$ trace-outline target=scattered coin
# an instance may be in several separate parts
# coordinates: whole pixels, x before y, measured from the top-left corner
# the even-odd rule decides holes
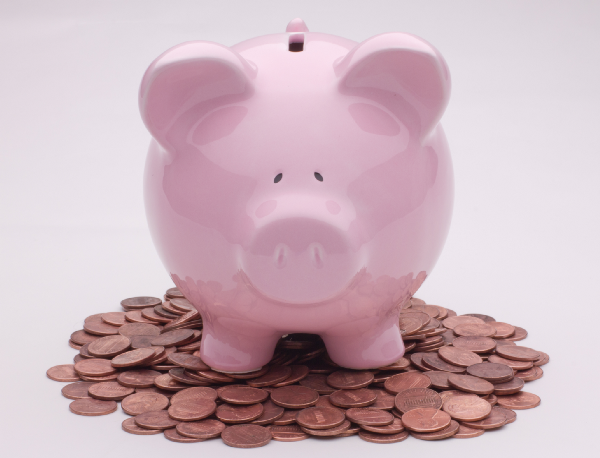
[[[75,371],[80,375],[86,376],[95,377],[109,376],[117,373],[117,370],[111,364],[111,362],[105,359],[92,358],[90,359],[85,359],[80,361],[74,365]]]
[[[500,339],[504,339],[511,336],[515,334],[515,327],[507,323],[501,322],[497,322],[489,322],[488,324],[493,327],[496,331],[493,338]]]
[[[345,419],[345,413],[339,409],[323,407],[311,407],[299,411],[296,417],[296,421],[300,426],[311,429],[329,429],[337,426],[343,423]]]
[[[237,423],[246,423],[259,418],[263,412],[263,408],[262,404],[246,405],[240,405],[222,404],[217,407],[215,415],[221,421],[228,424]]]
[[[359,437],[363,440],[369,442],[386,444],[393,443],[401,442],[410,436],[409,435],[408,431],[403,431],[398,433],[390,434],[383,434],[372,432],[365,430],[361,430],[359,433]]]
[[[284,408],[298,409],[313,406],[318,401],[319,393],[313,389],[303,386],[292,385],[274,389],[270,394],[272,402]]]
[[[149,411],[133,417],[137,425],[143,428],[159,430],[163,430],[176,427],[180,422],[172,418],[166,410],[160,410],[158,411]]]
[[[97,416],[109,414],[117,410],[117,403],[114,401],[107,401],[90,398],[85,398],[81,399],[77,399],[70,403],[69,407],[70,411],[78,415],[87,416]]]
[[[151,435],[160,434],[163,430],[153,430],[139,427],[135,422],[135,418],[128,418],[122,422],[122,429],[127,432],[132,434],[139,435]]]
[[[491,412],[488,416],[481,420],[469,422],[463,422],[462,424],[468,427],[476,429],[481,429],[486,430],[498,428],[506,424],[507,420],[507,415],[503,412],[507,409],[496,408],[498,407],[492,407]]]
[[[443,410],[447,413],[454,419],[460,421],[477,421],[482,419],[489,415],[492,407],[488,402],[476,396],[452,396],[445,401],[443,405]]]
[[[452,341],[452,345],[457,348],[474,352],[479,354],[483,353],[487,353],[493,350],[496,346],[496,341],[490,337],[468,336],[462,336],[456,338]]]
[[[284,412],[284,408],[275,404],[269,399],[262,403],[263,409],[263,413],[256,419],[252,421],[253,424],[264,425],[268,425],[274,422],[283,416]]]
[[[210,370],[210,368],[204,363],[200,357],[192,355],[180,353],[171,353],[166,359],[173,364],[186,368],[186,369],[199,371]]]
[[[404,427],[400,418],[394,417],[392,423],[387,425],[381,426],[365,425],[363,424],[359,426],[365,430],[375,433],[382,434],[396,434],[404,431]]]
[[[198,421],[179,423],[176,427],[177,432],[181,435],[187,437],[206,440],[212,438],[220,436],[222,432],[226,427],[226,425],[218,420],[210,419],[206,419]]]
[[[422,364],[427,367],[433,370],[443,371],[447,372],[456,373],[464,373],[466,368],[451,364],[440,358],[437,353],[430,353],[423,355],[422,360]]]
[[[187,437],[182,435],[177,432],[176,428],[171,428],[163,431],[163,433],[165,438],[174,442],[185,443],[190,443],[201,442],[205,439]]]
[[[501,395],[509,395],[514,394],[518,392],[523,388],[525,383],[524,380],[518,377],[514,377],[513,379],[507,382],[502,383],[494,384],[494,395],[498,396]]]
[[[153,306],[159,305],[163,302],[161,299],[153,297],[134,297],[132,298],[125,299],[121,301],[121,306],[126,310],[137,310]]]
[[[428,441],[436,440],[440,440],[448,438],[454,436],[458,432],[460,425],[457,421],[451,420],[448,426],[440,430],[434,432],[426,433],[420,433],[413,431],[409,432],[411,436],[421,440],[430,440]]]
[[[488,324],[482,323],[465,323],[457,326],[453,329],[454,333],[458,336],[468,336],[491,337],[497,333],[494,327]]]
[[[511,380],[514,376],[514,371],[508,366],[501,364],[486,362],[477,364],[468,367],[466,372],[470,375],[481,378],[490,382],[497,383],[502,383]]]
[[[121,385],[136,388],[143,388],[154,387],[154,380],[162,374],[158,371],[145,369],[140,369],[138,370],[130,370],[119,373],[117,377],[117,380]]]
[[[543,375],[543,370],[539,367],[535,366],[527,370],[517,372],[515,376],[520,378],[524,381],[527,382],[536,380],[542,377]]]
[[[134,388],[127,387],[123,386],[117,382],[111,381],[103,382],[93,384],[88,391],[90,397],[102,400],[110,400],[114,401],[121,400],[135,392]]]
[[[132,416],[136,416],[146,412],[164,410],[169,406],[169,399],[162,394],[150,392],[137,392],[126,397],[122,401],[121,406],[124,412]]]
[[[219,398],[228,403],[244,405],[260,403],[264,401],[269,397],[269,393],[261,389],[250,387],[228,387],[219,393]]]
[[[168,413],[171,418],[181,421],[197,421],[206,418],[214,413],[217,407],[215,402],[211,400],[206,399],[201,401],[197,401],[193,403],[185,402],[187,403],[179,402],[172,405],[168,408]]]
[[[494,385],[486,380],[475,376],[459,374],[449,374],[448,381],[449,385],[459,390],[471,393],[482,395],[490,394],[494,392]]]
[[[504,396],[498,396],[498,406],[513,410],[523,410],[533,408],[538,406],[541,402],[540,398],[536,395],[528,392],[521,391],[515,394]]]
[[[344,420],[340,425],[330,428],[326,429],[314,429],[308,428],[301,426],[301,429],[306,433],[313,436],[322,436],[324,437],[337,436],[345,432],[350,428],[351,424],[348,420]]]
[[[386,390],[392,394],[396,394],[406,389],[419,387],[426,388],[430,386],[431,382],[429,378],[419,372],[408,372],[404,373],[398,374],[387,379],[384,384]]]
[[[432,408],[415,408],[402,415],[402,422],[405,428],[418,433],[428,433],[438,431],[443,429],[450,425],[451,421],[450,415],[444,411]]]
[[[51,368],[46,372],[48,378],[56,381],[63,382],[73,382],[81,380],[79,376],[78,372],[75,371],[73,364],[67,364],[65,365],[58,365]]]
[[[515,327],[515,333],[511,336],[505,339],[513,341],[518,341],[522,340],[526,338],[528,334],[526,330],[520,327],[516,326]]]
[[[300,385],[313,389],[321,395],[329,395],[336,391],[334,388],[327,384],[327,376],[322,374],[310,374],[303,379],[299,381]]]
[[[327,383],[331,386],[338,389],[355,389],[362,388],[369,385],[373,380],[374,377],[372,373],[367,371],[352,371],[345,370],[341,371],[336,371],[327,376]]]
[[[393,422],[394,418],[392,414],[384,410],[372,408],[351,408],[346,411],[346,418],[352,422],[359,425],[376,426],[385,426],[390,424]],[[300,423],[298,417],[296,422]]]
[[[235,425],[227,427],[221,434],[221,438],[226,445],[238,448],[251,448],[264,446],[271,440],[272,436],[270,431],[265,427],[257,425],[245,424],[241,425]]]
[[[272,435],[273,440],[285,442],[293,442],[303,440],[309,438],[309,435],[303,431],[300,426],[296,425],[286,425],[278,426],[276,425],[269,428]]]
[[[170,402],[173,404],[180,402],[187,402],[192,403],[199,402],[205,400],[210,400],[214,401],[217,399],[218,395],[216,390],[212,388],[208,387],[190,387],[180,391],[173,395]]]
[[[483,320],[479,318],[471,316],[464,315],[462,316],[458,316],[446,318],[443,322],[443,326],[449,329],[453,329],[458,326],[464,324],[486,324]]]
[[[155,349],[151,347],[146,348],[142,348],[129,351],[121,354],[113,358],[110,363],[111,363],[113,367],[119,368],[137,366],[142,365],[150,361],[154,358],[155,354]]]
[[[154,325],[145,323],[128,323],[118,328],[118,333],[126,337],[130,337],[142,335],[149,335],[158,336],[160,333],[160,328]]]
[[[111,358],[125,352],[130,346],[131,342],[127,337],[120,335],[112,335],[110,336],[102,337],[88,344],[87,350],[91,356],[103,358]]]
[[[261,387],[270,386],[276,384],[285,380],[291,375],[292,371],[291,367],[287,366],[275,365],[270,367],[267,373],[259,377],[253,379],[247,380],[247,384],[253,387]]]
[[[454,438],[463,439],[468,438],[472,438],[480,436],[484,434],[485,430],[481,429],[476,429],[468,427],[463,424],[460,424],[459,427],[458,432],[452,437]]]
[[[81,399],[89,398],[88,390],[90,386],[95,385],[95,382],[75,382],[70,384],[63,387],[61,391],[64,397],[74,400]]]
[[[492,363],[501,364],[511,367],[515,371],[519,371],[526,370],[534,366],[532,361],[520,361],[503,358],[497,355],[490,355],[488,358],[488,362]]]
[[[482,358],[478,354],[468,350],[464,350],[453,346],[447,346],[439,348],[438,354],[440,358],[448,363],[455,365],[455,366],[466,367],[483,362]]]
[[[351,390],[340,390],[336,391],[330,395],[329,399],[331,403],[338,407],[346,408],[359,407],[366,407],[376,402],[377,394],[373,390],[362,388],[363,389]]]
[[[500,356],[508,359],[520,361],[534,361],[540,358],[541,354],[539,352],[527,347],[519,346],[502,346],[496,349],[496,353]]]
[[[426,376],[430,378],[431,383],[431,387],[437,389],[442,390],[446,390],[451,388],[448,382],[448,378],[451,373],[442,371],[434,371],[432,370],[425,373]]]

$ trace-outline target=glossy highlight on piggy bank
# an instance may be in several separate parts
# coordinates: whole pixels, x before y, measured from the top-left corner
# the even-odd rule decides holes
[[[139,101],[142,118],[153,138],[148,152],[144,180],[146,212],[153,241],[175,284],[203,317],[201,359],[217,370],[233,372],[253,371],[268,363],[281,336],[296,332],[320,334],[334,363],[356,369],[382,367],[399,359],[404,351],[398,317],[401,307],[419,288],[436,263],[448,233],[453,204],[453,172],[448,146],[439,121],[449,100],[450,78],[446,62],[434,47],[418,37],[404,33],[383,33],[359,43],[329,34],[310,32],[301,19],[291,20],[285,32],[257,37],[230,47],[207,41],[192,41],[175,46],[158,57],[147,70],[140,86]]]

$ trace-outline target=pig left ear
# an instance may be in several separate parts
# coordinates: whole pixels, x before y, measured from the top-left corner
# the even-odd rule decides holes
[[[409,105],[419,115],[421,138],[425,136],[435,127],[442,115],[448,102],[450,94],[450,75],[444,59],[434,47],[425,41],[413,35],[404,33],[387,33],[372,37],[359,44],[333,65],[335,72],[340,79],[339,88],[342,93],[370,97],[390,103]]]

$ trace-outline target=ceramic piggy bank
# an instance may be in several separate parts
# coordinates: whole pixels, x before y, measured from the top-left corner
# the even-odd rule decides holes
[[[302,20],[294,19],[285,32],[253,38],[230,47],[207,41],[192,41],[175,46],[158,57],[147,70],[140,86],[139,103],[143,121],[153,137],[148,153],[144,180],[146,212],[153,241],[176,286],[200,312],[204,323],[200,354],[205,363],[222,372],[254,371],[268,363],[282,334],[302,332],[321,336],[332,361],[347,368],[377,368],[398,360],[405,351],[399,327],[399,311],[434,267],[449,230],[453,200],[453,171],[447,143],[439,121],[449,100],[450,78],[446,63],[437,50],[426,41],[406,33],[383,33],[359,43],[329,34],[310,32]]]

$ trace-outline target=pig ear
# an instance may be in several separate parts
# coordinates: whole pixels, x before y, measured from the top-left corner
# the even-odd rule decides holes
[[[185,129],[189,127],[191,118],[197,119],[214,107],[246,98],[252,90],[251,80],[256,74],[255,68],[241,56],[228,47],[214,43],[202,41],[182,43],[170,49],[157,58],[146,71],[141,84],[139,94],[139,107],[144,122],[149,131],[163,146],[172,143],[168,138],[185,138]]]
[[[450,75],[444,59],[434,47],[418,37],[403,33],[387,33],[372,37],[359,44],[333,65],[335,72],[340,79],[339,89],[342,93],[369,97],[380,101],[388,106],[396,106],[400,112],[403,106],[412,107],[412,112],[416,112],[420,126],[420,134],[421,138],[427,135],[439,121],[449,100],[450,90]]]

